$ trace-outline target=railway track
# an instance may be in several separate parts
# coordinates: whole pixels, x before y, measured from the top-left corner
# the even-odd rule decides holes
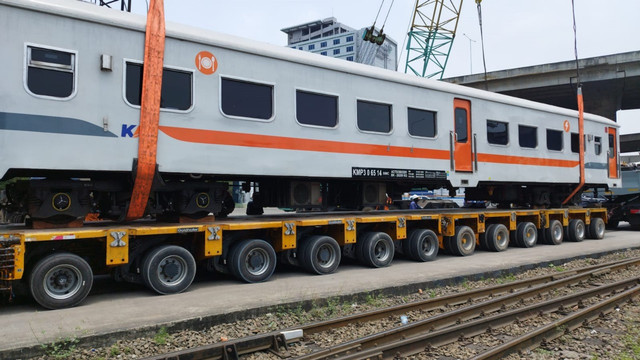
[[[441,297],[414,302],[286,329],[148,358],[153,360],[168,359],[231,359],[258,351],[270,351],[285,357],[295,357],[299,359],[355,359],[404,357],[425,352],[437,354],[440,348],[457,344],[474,337],[488,340],[492,345],[479,345],[473,356],[478,359],[497,359],[511,353],[529,350],[546,341],[550,341],[612,310],[638,295],[640,291],[639,276],[624,271],[640,266],[640,257],[583,268]],[[387,329],[360,337],[355,335],[366,323],[386,322]],[[336,331],[353,331],[354,339],[337,344],[331,338]],[[303,345],[284,355],[278,351],[299,340],[304,336]],[[407,321],[402,326],[399,317]]]

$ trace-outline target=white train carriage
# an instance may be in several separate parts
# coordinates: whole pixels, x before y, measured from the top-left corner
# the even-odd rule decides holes
[[[558,205],[580,182],[578,112],[266,44],[170,23],[166,28],[163,82],[157,145],[157,176],[146,212],[156,214],[226,214],[234,207],[227,191],[228,181],[247,181],[259,185],[259,206],[355,208],[385,203],[387,193],[393,197],[413,187],[466,189],[467,198],[509,203],[540,205]],[[80,217],[92,210],[107,218],[123,217],[132,191],[132,173],[138,153],[138,131],[146,18],[70,0],[0,0],[0,13],[3,80],[0,84],[0,175],[6,180],[16,177],[31,177],[8,187],[6,209],[44,219]],[[612,187],[621,185],[618,174],[618,124],[605,118],[586,113],[584,124],[585,186]]]

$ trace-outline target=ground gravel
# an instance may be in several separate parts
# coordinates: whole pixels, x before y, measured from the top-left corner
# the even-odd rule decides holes
[[[549,274],[621,259],[640,256],[640,250],[630,250],[604,256],[596,259],[586,258],[557,265],[540,267],[520,273],[477,281],[464,281],[460,284],[419,290],[412,294],[392,297],[366,296],[359,302],[343,302],[333,299],[322,300],[323,306],[315,306],[307,310],[301,306],[284,308],[253,318],[230,323],[222,323],[200,331],[188,330],[171,332],[161,329],[153,337],[122,338],[105,347],[78,346],[73,339],[43,346],[44,355],[33,359],[63,358],[68,359],[136,359],[161,354],[295,326],[301,324],[413,301],[436,297]],[[528,353],[508,356],[508,360],[525,359],[612,359],[617,360],[640,359],[640,305],[637,300],[623,305],[615,311],[579,329],[547,343]],[[411,357],[411,359],[467,359],[492,344],[497,345],[512,336],[526,331],[529,327],[542,324],[545,319],[539,318],[522,325],[516,324],[481,339],[469,338],[433,351],[428,351]],[[368,334],[399,325],[400,318],[390,317],[374,324],[361,324],[334,330],[331,337],[345,341],[359,335]],[[333,343],[321,336],[312,336],[292,345],[281,356],[288,357],[302,354],[320,346],[327,346]],[[282,359],[272,353],[258,353],[244,357],[244,359]],[[443,308],[419,315],[420,317],[450,310]],[[416,315],[408,314],[409,321]]]

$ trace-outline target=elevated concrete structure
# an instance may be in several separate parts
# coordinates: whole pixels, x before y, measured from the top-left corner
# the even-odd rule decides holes
[[[585,103],[585,111],[603,116],[615,120],[617,110],[635,109],[640,108],[640,51],[630,52],[583,59],[579,60],[580,75],[583,86],[583,92]],[[486,90],[505,94],[521,98],[577,110],[576,93],[576,65],[575,61],[562,62],[491,72],[487,74]],[[475,74],[466,76],[444,79],[446,81],[481,89],[485,89],[484,74]]]

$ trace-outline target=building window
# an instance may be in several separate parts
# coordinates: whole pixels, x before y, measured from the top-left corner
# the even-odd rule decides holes
[[[390,133],[392,128],[391,109],[391,105],[358,100],[357,103],[357,124],[359,129],[365,131],[369,131],[383,133]]]
[[[308,46],[308,50],[314,50],[315,48],[315,44],[312,44]]]
[[[321,48],[327,47],[327,43],[328,42],[324,41],[320,43]]]
[[[303,50],[303,47],[298,47],[298,50]]]
[[[192,72],[163,68],[161,91],[161,101],[160,105],[162,109],[166,109],[186,111],[192,107]],[[128,102],[132,105],[139,106],[141,102],[142,86],[143,65],[139,63],[126,62],[125,96]]]
[[[350,42],[354,41],[354,37],[351,35],[346,37],[346,42]]]
[[[340,43],[340,39],[334,39],[333,41],[333,45],[339,45]]]
[[[538,144],[537,141],[537,128],[529,126],[522,125],[518,125],[519,139],[519,143],[520,147],[525,148],[536,148]]]
[[[600,155],[602,150],[602,141],[601,137],[596,136],[595,138],[594,136],[594,151],[596,155]]]
[[[353,56],[349,56],[345,59],[348,61],[354,61],[354,57]]]
[[[273,115],[273,85],[260,84],[244,81],[222,78],[221,85],[221,104],[222,112],[226,115],[265,120],[270,119]]]
[[[563,150],[563,146],[562,131],[558,130],[547,129],[546,134],[547,132],[547,149],[550,150],[557,151],[561,151]]]
[[[488,143],[492,144],[501,145],[507,145],[509,141],[508,130],[508,123],[499,121],[487,120],[487,139]]]
[[[321,54],[322,55],[327,56],[327,52],[326,51],[322,51]]]
[[[298,90],[296,92],[296,117],[298,122],[302,124],[326,127],[334,127],[337,125],[338,117],[338,97],[334,96],[315,93]]]
[[[347,52],[352,52],[354,50],[353,46],[347,46],[346,49]]]
[[[408,122],[409,134],[411,135],[423,137],[428,137],[432,138],[436,136],[437,133],[436,128],[436,112],[432,111],[422,110],[418,109],[408,108]]]
[[[68,98],[72,96],[75,91],[75,79],[76,57],[75,53],[29,46],[27,48],[27,64],[26,85],[31,94],[61,98]]]
[[[334,49],[333,51],[333,55],[337,55],[340,54],[340,49]]]

